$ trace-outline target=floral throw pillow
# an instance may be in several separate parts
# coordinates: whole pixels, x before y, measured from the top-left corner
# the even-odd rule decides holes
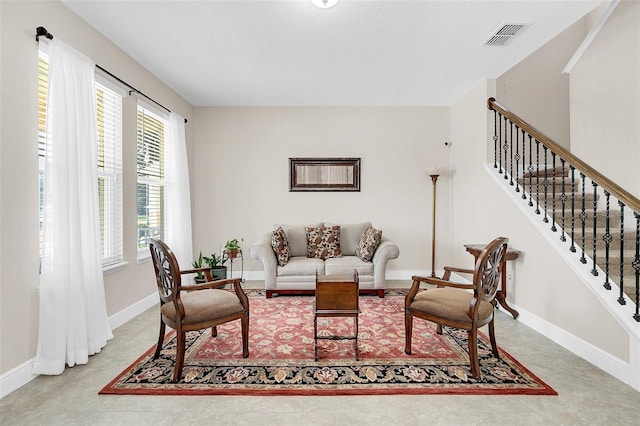
[[[289,261],[291,257],[291,251],[288,242],[287,236],[285,232],[281,226],[272,232],[271,244],[274,252],[277,258],[279,266],[285,266]]]
[[[336,225],[337,226],[323,227],[306,227],[305,229],[307,237],[307,257],[324,259],[342,256],[340,245],[340,226]]]
[[[364,231],[356,248],[355,255],[364,261],[370,261],[372,258],[375,251],[378,247],[381,241],[382,231],[374,229],[373,227],[369,227]]]

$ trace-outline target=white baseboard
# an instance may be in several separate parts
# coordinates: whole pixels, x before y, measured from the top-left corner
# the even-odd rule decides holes
[[[630,381],[632,366],[628,363],[608,353],[586,341],[556,326],[516,305],[511,304],[519,314],[517,320],[561,346],[606,372],[617,379],[635,388],[635,384]]]
[[[1,375],[0,378],[0,400],[37,377],[38,375],[32,374],[34,358],[31,359]],[[112,329],[116,329],[153,306],[159,303],[157,292],[154,293],[109,317],[108,321]]]

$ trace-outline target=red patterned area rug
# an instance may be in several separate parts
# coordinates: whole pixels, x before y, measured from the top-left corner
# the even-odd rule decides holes
[[[243,359],[241,353],[240,322],[236,321],[218,327],[218,337],[212,338],[209,330],[187,333],[187,348],[182,379],[176,383],[171,383],[176,349],[175,332],[167,335],[160,358],[152,359],[155,347],[151,348],[101,390],[100,394],[176,395],[356,395],[421,394],[526,395],[556,395],[558,394],[502,349],[500,359],[493,358],[486,337],[481,335],[479,346],[482,380],[474,380],[470,375],[466,332],[447,328],[442,335],[436,334],[434,324],[421,320],[414,320],[412,355],[404,354],[404,298],[397,296],[384,297],[364,296],[360,297],[359,340],[360,361],[355,361],[353,341],[337,340],[319,340],[319,361],[314,361],[312,297],[279,297],[268,299],[262,297],[250,297],[250,357]],[[353,333],[353,320],[349,318],[321,318],[318,322],[319,334],[344,336]]]

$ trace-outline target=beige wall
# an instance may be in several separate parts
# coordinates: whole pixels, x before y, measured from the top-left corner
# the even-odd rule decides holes
[[[640,197],[640,106],[640,1],[622,1],[577,63],[570,73],[571,107],[571,145],[573,152],[592,166],[601,171],[619,185],[637,197]]]
[[[263,234],[272,230],[275,223],[303,224],[324,221],[347,223],[370,221],[400,247],[400,257],[390,262],[389,269],[409,279],[411,270],[427,270],[431,256],[431,181],[422,170],[429,164],[447,166],[447,149],[444,145],[449,135],[448,109],[443,107],[407,108],[388,107],[356,108],[347,107],[307,108],[264,107],[260,108],[199,108],[196,112],[195,159],[194,204],[194,252],[217,250],[227,239],[243,237],[246,251],[245,271],[262,271],[262,265],[249,258],[248,248]],[[361,157],[361,192],[317,193],[289,192],[288,157]],[[440,210],[437,251],[445,250],[448,225],[446,221],[447,183],[444,179],[439,185]]]
[[[496,80],[496,99],[502,104],[547,136],[566,149],[570,149],[569,102],[569,77],[562,71],[586,35],[586,21],[581,19],[516,65]]]
[[[518,306],[554,325],[624,360],[628,359],[628,335],[611,316],[605,308],[573,271],[492,179],[480,165],[484,160],[485,135],[492,130],[492,123],[487,123],[487,114],[483,109],[487,98],[495,93],[493,81],[482,84],[451,106],[451,135],[452,141],[451,162],[454,172],[451,178],[452,207],[449,212],[452,225],[451,252],[452,265],[472,267],[472,258],[463,248],[464,243],[476,243],[489,241],[498,236],[510,237],[510,247],[522,252],[513,265],[517,278],[510,286],[509,298]]]
[[[1,127],[0,172],[2,203],[0,207],[0,265],[0,328],[0,374],[5,372],[35,357],[38,323],[38,198],[37,113],[37,77],[38,45],[34,38],[36,26],[44,26],[54,35],[85,54],[96,62],[169,108],[193,121],[193,108],[186,102],[58,1],[32,2],[4,1],[0,2],[1,79],[0,84]],[[135,244],[136,226],[135,187],[135,109],[136,101],[132,96],[125,99],[124,144],[124,196],[125,260],[130,263],[124,270],[105,276],[105,286],[108,314],[112,315],[156,291],[151,263],[137,265]],[[189,150],[192,154],[192,133],[188,124],[187,135]]]

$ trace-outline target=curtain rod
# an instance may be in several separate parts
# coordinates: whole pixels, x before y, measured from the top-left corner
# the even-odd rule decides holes
[[[132,90],[129,90],[129,95],[136,93],[151,101],[162,108],[168,112],[171,112],[171,110],[145,94],[130,84],[124,81],[101,66],[97,64],[95,66],[100,70]],[[41,26],[36,28],[36,35],[35,37],[38,42],[40,37],[43,36],[48,39],[53,40],[53,35],[47,31],[48,30],[44,27]],[[186,123],[189,121],[185,118],[184,121]]]

